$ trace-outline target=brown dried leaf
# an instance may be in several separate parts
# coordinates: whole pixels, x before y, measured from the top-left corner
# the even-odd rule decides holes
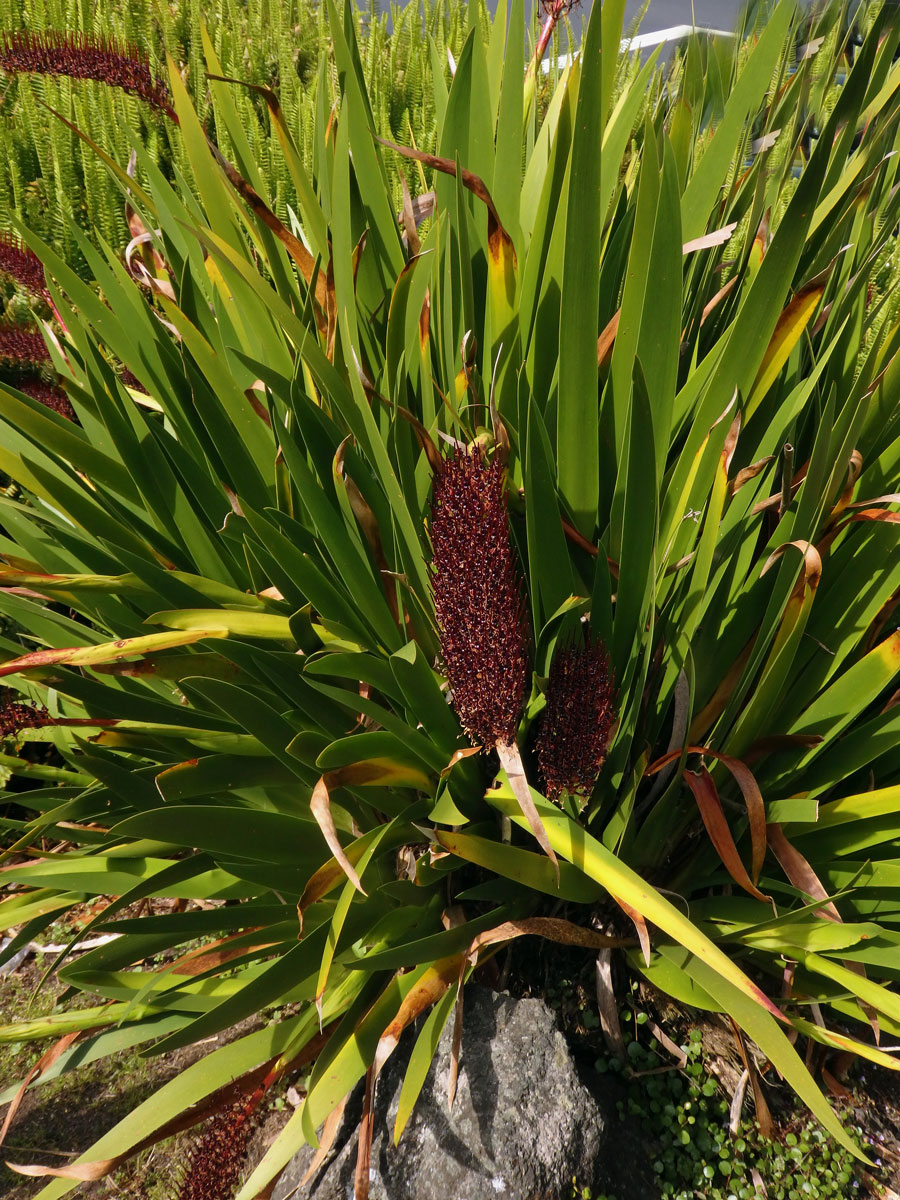
[[[754,776],[747,765],[741,760],[732,756],[719,754],[718,759],[734,778],[741,792],[747,810],[752,853],[751,877],[754,883],[758,882],[765,857],[767,845],[765,807],[761,792]]]
[[[465,747],[454,752],[447,764],[442,770],[440,774],[441,779],[447,778],[457,763],[463,760],[481,753],[481,747]]]
[[[4,1141],[8,1130],[25,1096],[27,1090],[34,1078],[52,1066],[63,1053],[82,1035],[83,1031],[79,1030],[63,1036],[54,1043],[35,1063],[29,1071],[11,1102],[0,1130],[0,1146]]]
[[[729,669],[710,700],[693,721],[689,730],[689,738],[693,743],[706,735],[724,711],[752,653],[754,643],[751,639],[743,649]]]
[[[366,895],[355,869],[347,857],[339,840],[331,812],[329,790],[326,776],[321,776],[314,788],[310,803],[311,811],[321,830],[334,858],[347,878],[361,894]]]
[[[775,734],[761,738],[752,743],[744,755],[744,761],[748,766],[752,763],[769,755],[790,749],[799,748],[811,748],[822,743],[824,739],[822,735],[808,734]]]
[[[761,578],[770,569],[788,547],[798,548],[804,556],[804,569],[803,586],[815,589],[818,585],[822,572],[822,560],[818,549],[806,540],[799,539],[784,544],[776,548],[766,561],[760,574]]]
[[[849,1100],[852,1096],[852,1092],[842,1084],[823,1066],[821,1072],[822,1078],[829,1090],[836,1099],[843,1101]]]
[[[770,1139],[774,1137],[775,1129],[774,1122],[766,1100],[755,1064],[748,1054],[742,1032],[733,1018],[729,1017],[744,1067],[748,1073],[753,1091],[754,1097],[756,1119],[763,1137]]]
[[[399,220],[404,230],[411,258],[417,256],[422,248],[417,232],[417,226],[408,185],[405,177],[401,172],[402,198],[402,206]]]
[[[509,240],[498,214],[489,190],[481,178],[466,168],[461,168],[460,173],[463,186],[470,191],[486,205],[489,215],[488,231],[490,236],[495,229],[501,231],[504,237]],[[457,166],[454,160],[423,152],[417,149],[401,146],[385,138],[379,136],[375,139],[383,145],[407,158],[420,162],[424,165],[455,178],[457,174]]]
[[[369,1200],[369,1188],[371,1147],[374,1125],[374,1113],[373,1096],[376,1071],[374,1066],[370,1066],[365,1075],[363,1107],[358,1133],[357,1159],[354,1180],[354,1200]]]
[[[528,822],[532,832],[541,847],[554,866],[558,884],[559,880],[559,866],[557,857],[551,845],[531,795],[518,747],[514,743],[509,745],[498,741],[496,748],[501,765],[506,773],[512,789],[521,810]]]
[[[303,244],[269,208],[255,190],[223,155],[211,138],[206,138],[210,151],[235,190],[259,219],[269,228],[282,243],[294,261],[306,283],[310,286],[316,270],[316,260]],[[324,283],[319,272],[316,282],[315,297],[318,304],[324,311],[325,305]],[[210,75],[210,79],[239,83],[241,81]]]
[[[662,1028],[651,1019],[648,1019],[646,1023],[649,1033],[672,1055],[680,1069],[684,1069],[688,1061],[687,1053],[677,1044],[672,1039]]]
[[[192,976],[218,967],[237,957],[255,950],[263,949],[276,943],[264,942],[250,946],[243,945],[237,948],[227,948],[229,943],[253,930],[247,929],[189,952],[182,957],[159,969],[163,972],[172,972],[179,975]]]
[[[343,1115],[350,1093],[347,1093],[337,1106],[326,1117],[319,1140],[319,1145],[299,1185],[301,1189],[316,1175],[330,1153],[339,1129]]]
[[[780,135],[781,129],[776,130],[772,130],[751,142],[750,149],[752,154],[758,154],[772,148]]]
[[[645,963],[649,966],[651,950],[649,934],[645,919],[639,911],[617,896],[611,896],[618,906],[632,922],[635,928]]]
[[[731,292],[734,288],[740,276],[734,275],[727,282],[707,303],[702,310],[700,321],[700,326],[702,326],[711,314],[718,306]]]
[[[812,867],[804,857],[787,839],[779,823],[769,823],[767,827],[767,842],[790,882],[796,887],[815,900],[824,902],[821,911],[822,915],[835,922],[841,922],[842,918]]]
[[[738,1081],[731,1101],[729,1117],[729,1129],[733,1136],[737,1136],[740,1126],[746,1086],[749,1081],[749,1072],[745,1067]]]
[[[765,902],[771,902],[771,898],[760,892],[748,874],[737,850],[713,780],[705,766],[701,766],[700,773],[684,770],[683,778],[693,793],[705,827],[715,849],[731,877],[739,886],[755,898]]]
[[[755,778],[746,763],[739,759],[704,746],[690,745],[682,749],[672,750],[651,764],[645,771],[646,776],[655,774],[684,753],[699,754],[717,759],[733,776],[741,792],[747,809],[752,847],[752,877],[754,883],[758,880],[766,854],[766,832],[765,809],[763,798]]]
[[[751,1167],[751,1178],[755,1189],[758,1194],[763,1197],[763,1200],[768,1200],[768,1193],[767,1188],[760,1172],[757,1167]]]
[[[614,345],[618,330],[621,314],[621,309],[615,313],[599,336],[597,349],[598,369],[607,366],[611,360]]]
[[[508,942],[522,936],[538,936],[557,943],[601,950],[629,947],[633,944],[631,940],[604,934],[559,918],[528,918],[506,921],[491,929],[483,931],[474,938],[468,950],[469,959],[474,962],[479,951],[485,947],[500,942]]]
[[[153,235],[145,230],[132,238],[125,250],[125,261],[129,272],[136,281],[154,293],[163,296],[175,304],[176,298],[173,286],[165,274],[155,274],[148,269],[141,256],[136,256],[138,251],[145,246],[150,246],[153,264],[159,272],[165,272],[165,265],[152,245]]]
[[[739,409],[735,414],[724,444],[722,452],[722,460],[726,474],[730,467],[739,436],[741,425],[741,414]]]
[[[755,504],[751,510],[752,515],[778,507],[783,503],[783,489],[778,492]],[[809,462],[805,462],[797,471],[790,484],[790,494],[794,495],[804,480],[808,472]]]
[[[364,388],[368,394],[375,397],[394,414],[400,417],[411,425],[422,450],[426,456],[432,471],[437,472],[441,469],[443,462],[441,454],[426,428],[410,410],[401,405],[395,405],[377,393],[372,383],[361,376]]]
[[[900,513],[889,510],[877,508],[865,508],[858,512],[854,512],[837,527],[841,529],[850,523],[866,521],[877,521],[887,523],[900,524]]]
[[[729,240],[737,227],[737,222],[734,222],[683,244],[682,249],[683,256],[696,251],[714,247],[723,244]]]
[[[460,965],[458,974],[454,1024],[451,1046],[448,1082],[448,1110],[452,1108],[458,1084],[459,1058],[461,1043],[464,997],[463,987],[467,963],[468,959],[464,958]]]
[[[430,966],[403,1000],[394,1018],[384,1031],[379,1040],[373,1064],[376,1077],[396,1047],[404,1030],[413,1021],[424,1011],[437,1002],[464,971],[468,960],[466,955],[457,954],[437,961]]]
[[[595,964],[595,985],[598,1010],[602,1032],[608,1048],[620,1061],[627,1061],[627,1056],[619,1018],[618,1006],[612,981],[611,966],[611,950],[605,949],[598,953]]]

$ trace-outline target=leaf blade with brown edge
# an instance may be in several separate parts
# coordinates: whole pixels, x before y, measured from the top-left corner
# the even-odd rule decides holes
[[[686,947],[736,989],[779,1021],[787,1023],[787,1018],[759,987],[748,978],[741,968],[691,922],[682,912],[582,827],[546,801],[540,803],[542,822],[555,849],[587,877],[594,880],[612,895],[623,899],[641,912],[643,916]],[[520,824],[525,822],[514,797],[500,788],[484,795],[489,804]]]
[[[747,403],[745,416],[749,419],[759,406],[769,389],[775,381],[810,321],[825,291],[826,281],[817,280],[800,289],[782,312],[765,353]]]
[[[227,630],[220,628],[197,628],[123,639],[91,646],[81,646],[38,650],[0,664],[0,678],[32,669],[62,664],[73,666],[88,666],[112,662],[151,651],[185,645],[207,638],[227,637]]]
[[[377,135],[375,140],[404,157],[417,161],[430,168],[455,178],[457,174],[457,164],[451,159],[400,145]],[[491,224],[489,228],[499,227],[509,241],[508,233],[504,230],[489,190],[481,177],[464,167],[460,167],[459,174],[463,186],[484,203],[487,208]]]

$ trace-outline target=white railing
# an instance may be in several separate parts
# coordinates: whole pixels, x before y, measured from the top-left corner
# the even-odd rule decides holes
[[[678,41],[688,36],[693,32],[703,33],[711,36],[726,37],[730,38],[734,37],[733,31],[720,30],[700,25],[681,24],[664,29],[636,35],[634,37],[622,39],[619,46],[623,52],[652,48],[661,44]],[[578,51],[558,56],[557,65],[561,71],[578,55]],[[547,74],[551,63],[546,58],[542,63],[542,71]]]

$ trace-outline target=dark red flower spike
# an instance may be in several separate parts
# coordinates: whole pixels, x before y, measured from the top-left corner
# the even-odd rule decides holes
[[[43,365],[51,360],[43,337],[39,333],[8,325],[0,325],[0,360],[26,365]]]
[[[550,665],[546,708],[537,743],[538,761],[547,797],[557,801],[564,792],[581,797],[589,795],[598,777],[616,717],[614,680],[606,651],[601,641],[592,638],[590,629],[586,627],[583,642],[557,647]]]
[[[43,297],[47,295],[44,268],[40,259],[17,238],[10,233],[0,233],[0,274],[6,275],[28,290]]]
[[[526,629],[519,572],[511,543],[506,506],[504,469],[496,459],[488,461],[480,446],[471,451],[456,449],[435,475],[432,502],[433,591],[443,665],[451,689],[453,705],[469,738],[487,747],[513,743],[525,701],[528,665]]]
[[[173,118],[168,90],[164,84],[154,79],[147,55],[135,45],[120,43],[112,39],[65,31],[12,31],[0,36],[0,69],[10,74],[31,73],[64,76],[74,79],[97,81],[139,97],[153,108]]]
[[[210,1119],[202,1134],[192,1145],[187,1166],[177,1200],[232,1200],[240,1184],[252,1134],[258,1122],[260,1113],[259,1104],[262,1094],[261,1088],[251,1097],[241,1097],[230,1106]]]

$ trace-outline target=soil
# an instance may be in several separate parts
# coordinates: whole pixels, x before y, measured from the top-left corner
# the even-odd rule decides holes
[[[254,1017],[199,1046],[186,1047],[163,1057],[141,1057],[140,1048],[109,1056],[28,1091],[0,1149],[0,1192],[4,1200],[31,1200],[48,1180],[26,1178],[9,1170],[5,1162],[59,1166],[76,1158],[132,1110],[172,1078],[217,1047],[260,1026],[261,1021]],[[145,1151],[105,1179],[80,1185],[79,1196],[120,1200],[174,1200],[196,1133],[191,1131]],[[0,1026],[26,1017],[35,1018],[51,1013],[65,990],[55,977],[43,978],[49,959],[40,955],[28,958],[17,970],[0,975]],[[0,1045],[0,1092],[21,1081],[50,1043],[42,1042]],[[285,1123],[289,1112],[269,1111],[258,1125],[249,1148],[248,1161],[257,1161]],[[101,998],[80,995],[66,1000],[66,1008],[89,1007]],[[94,914],[71,909],[66,922],[74,927]],[[126,908],[119,916],[137,915]]]

